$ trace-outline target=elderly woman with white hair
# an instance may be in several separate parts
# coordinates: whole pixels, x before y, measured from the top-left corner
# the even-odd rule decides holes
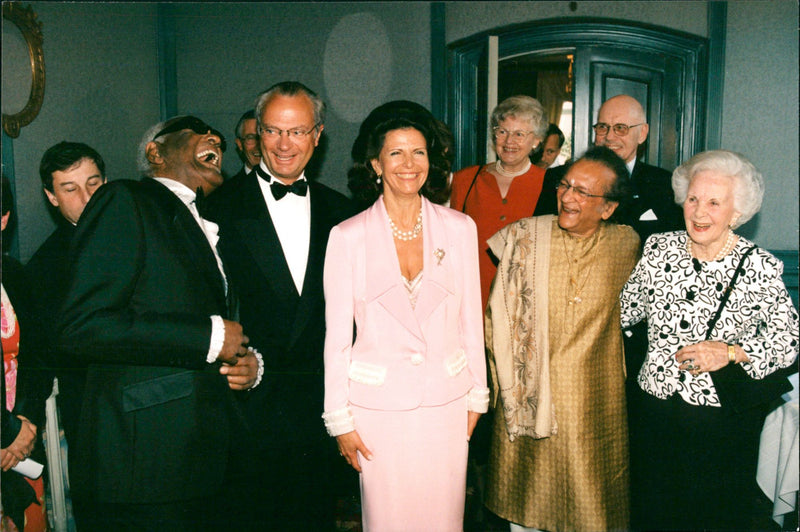
[[[644,244],[643,255],[621,293],[621,319],[623,328],[647,319],[649,344],[647,356],[638,374],[638,388],[628,400],[630,405],[632,528],[669,530],[722,529],[747,529],[755,525],[752,516],[759,435],[769,403],[789,387],[783,368],[790,369],[798,354],[798,314],[781,279],[783,265],[776,257],[733,232],[760,209],[764,191],[763,177],[749,161],[735,152],[717,150],[699,153],[674,171],[672,181],[676,202],[683,206],[686,230],[652,235]]]

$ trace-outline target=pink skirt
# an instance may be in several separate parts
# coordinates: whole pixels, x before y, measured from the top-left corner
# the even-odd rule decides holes
[[[374,458],[369,461],[358,455],[362,469],[361,478],[362,519],[365,532],[407,532],[411,531],[462,532],[463,526],[468,448],[467,435],[467,409],[466,396],[444,405],[433,407],[422,407],[408,411],[384,411],[367,409],[351,405],[357,431]]]

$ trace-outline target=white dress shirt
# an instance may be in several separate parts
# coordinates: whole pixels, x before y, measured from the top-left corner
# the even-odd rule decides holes
[[[305,197],[289,193],[279,200],[275,199],[270,189],[270,183],[259,177],[258,182],[268,210],[282,247],[283,253],[298,293],[302,294],[305,273],[308,259],[310,240],[310,187]],[[262,161],[261,168],[266,174],[270,173]],[[298,179],[305,180],[304,171]],[[270,174],[271,179],[279,182]]]
[[[637,158],[635,155],[634,158],[630,161],[625,163],[631,177],[632,177],[633,169],[634,169]]]
[[[215,258],[227,293],[227,282],[221,260],[216,248],[218,238],[218,225],[210,221],[204,219],[200,216],[195,203],[196,193],[181,183],[169,178],[155,177],[154,179],[163,185],[176,195],[181,202],[185,204],[207,239]],[[212,322],[212,332],[207,359],[208,363],[213,363],[217,358],[223,347],[225,334],[224,323],[221,316],[215,315],[210,317]]]

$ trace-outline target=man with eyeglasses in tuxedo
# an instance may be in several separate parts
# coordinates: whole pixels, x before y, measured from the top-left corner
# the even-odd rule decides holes
[[[236,140],[235,138],[236,151],[243,164],[242,168],[229,179],[236,179],[244,176],[250,173],[259,163],[261,159],[261,155],[257,130],[257,123],[254,110],[251,109],[245,112],[238,120],[235,130]]]
[[[240,318],[252,343],[265,357],[264,383],[243,401],[247,439],[241,450],[245,466],[230,487],[232,501],[238,493],[247,493],[250,502],[233,512],[230,530],[321,531],[333,529],[333,502],[329,470],[336,454],[319,415],[323,410],[323,352],[325,332],[325,309],[322,276],[329,229],[354,213],[347,197],[309,178],[306,170],[323,133],[325,103],[312,91],[300,82],[290,81],[275,84],[258,96],[255,107],[261,159],[253,172],[241,179],[230,180],[209,198],[211,218],[220,225],[220,249],[240,290]]]

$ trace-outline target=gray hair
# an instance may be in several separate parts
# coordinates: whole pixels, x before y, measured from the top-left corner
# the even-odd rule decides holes
[[[258,127],[262,127],[261,119],[265,107],[273,97],[278,95],[289,96],[295,96],[300,94],[304,94],[311,100],[313,108],[314,119],[315,125],[324,124],[325,112],[326,107],[324,103],[317,95],[317,94],[300,82],[292,81],[285,81],[274,85],[258,95],[255,104],[255,115]]]
[[[531,97],[524,95],[516,95],[508,98],[496,106],[491,115],[490,120],[490,128],[497,127],[500,122],[511,116],[519,119],[528,120],[531,124],[533,134],[540,142],[545,140],[547,130],[549,126],[549,120],[541,103],[537,100]]]
[[[754,165],[741,154],[726,150],[712,150],[699,153],[681,165],[672,174],[672,186],[676,203],[682,206],[686,200],[690,183],[699,172],[706,171],[715,171],[732,179],[734,198],[734,209],[740,213],[740,217],[732,224],[732,228],[737,228],[748,221],[760,210],[765,190],[765,186],[762,174],[758,171]]]
[[[237,123],[235,129],[235,136],[240,139],[243,139],[243,133],[244,123],[246,120],[255,119],[255,114],[253,109],[250,109],[242,114]]]
[[[153,170],[148,158],[147,160],[146,148],[149,143],[154,140],[154,136],[160,131],[163,130],[167,121],[162,121],[148,128],[143,135],[139,144],[137,155],[137,168],[143,176],[153,177]]]

